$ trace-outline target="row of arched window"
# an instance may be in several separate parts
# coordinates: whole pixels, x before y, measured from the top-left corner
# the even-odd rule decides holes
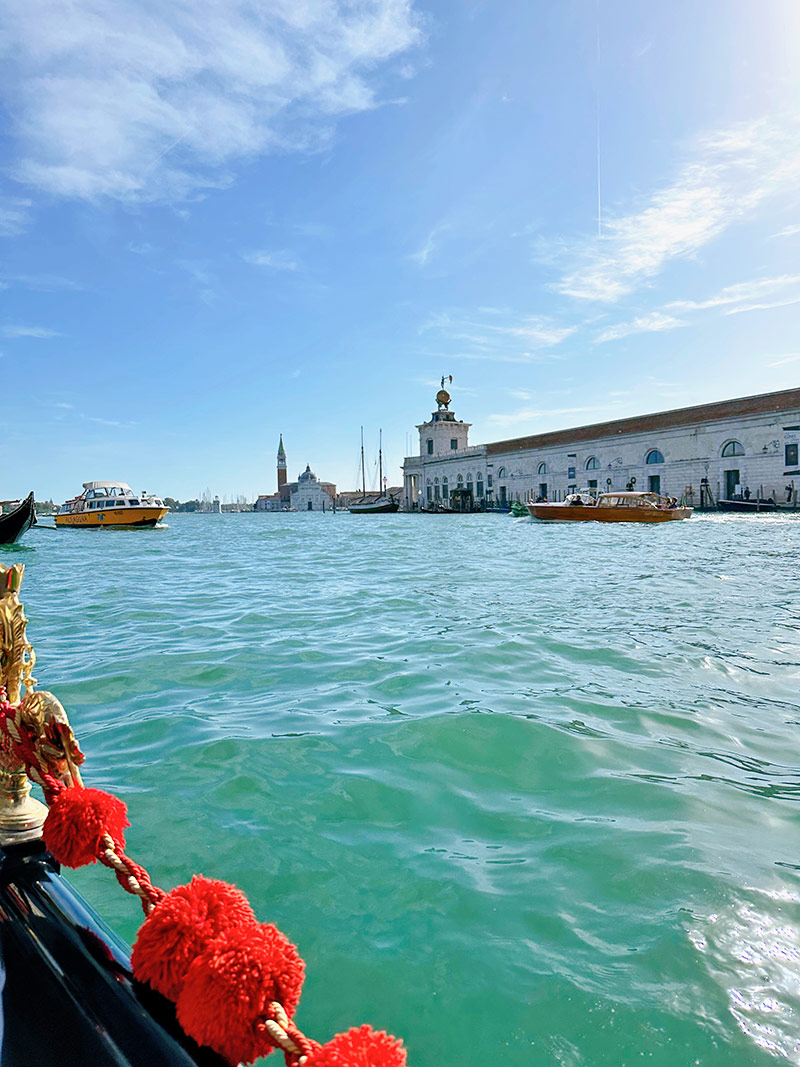
[[[737,440],[730,440],[723,445],[720,454],[722,458],[726,458],[745,455],[744,446]],[[665,460],[663,453],[658,449],[653,448],[646,453],[645,460],[646,465],[663,464]],[[601,465],[596,456],[590,456],[585,463],[585,469],[589,471],[600,469]],[[537,472],[542,477],[548,473],[547,462],[542,462],[538,465]],[[497,474],[501,477],[505,475],[505,468],[501,468]]]
[[[444,475],[440,481],[438,476],[433,479],[426,479],[426,495],[428,500],[437,499],[449,500],[450,486],[448,476]],[[479,470],[473,487],[473,473],[466,473],[466,483],[463,475],[458,474],[456,481],[458,490],[465,488],[470,492],[474,491],[476,498],[482,498],[484,494],[484,485],[483,474]]]

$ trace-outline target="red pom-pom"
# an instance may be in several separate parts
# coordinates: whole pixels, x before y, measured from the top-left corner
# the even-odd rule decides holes
[[[62,791],[56,796],[49,810],[43,829],[43,838],[46,846],[58,862],[68,867],[75,868],[94,862],[102,848],[100,839],[106,832],[120,851],[125,847],[124,831],[129,825],[126,805],[116,797],[96,789],[86,788],[70,788]]]
[[[235,887],[221,881],[195,876],[189,884],[172,889],[149,915],[140,929],[133,947],[131,961],[134,974],[138,980],[147,982],[156,990],[174,1001],[178,999],[188,967],[219,935],[237,926],[255,923],[255,916],[244,894]]]
[[[306,1062],[305,1067],[407,1067],[406,1051],[400,1040],[382,1031],[375,1031],[367,1024],[338,1035],[319,1049],[311,1053]]]
[[[189,967],[177,1005],[177,1018],[183,1028],[198,1044],[211,1047],[232,1064],[249,1063],[271,1051],[273,1047],[262,1021],[271,1015],[269,1002],[278,1001],[291,1018],[298,1003],[304,976],[304,965],[294,945],[275,927],[269,924],[253,925],[234,929],[220,936]]]

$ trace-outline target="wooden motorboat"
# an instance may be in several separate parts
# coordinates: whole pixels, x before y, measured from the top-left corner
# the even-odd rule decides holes
[[[7,514],[0,515],[0,544],[6,545],[16,542],[33,525],[37,523],[34,505],[34,495],[32,491],[17,507]]]
[[[123,528],[154,527],[170,510],[161,499],[151,494],[136,495],[127,483],[103,481],[83,482],[83,493],[62,505],[55,517],[56,527]]]
[[[691,516],[693,508],[673,505],[668,497],[649,492],[618,492],[599,495],[596,502],[578,496],[568,497],[563,503],[528,503],[527,508],[532,517],[545,521],[581,521],[659,523],[686,519]]]

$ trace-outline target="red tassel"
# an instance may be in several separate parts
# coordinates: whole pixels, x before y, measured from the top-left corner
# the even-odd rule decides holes
[[[189,884],[172,889],[151,913],[140,928],[132,950],[132,968],[137,979],[148,983],[159,992],[174,1001],[178,999],[188,967],[219,935],[237,926],[255,923],[255,916],[244,894],[235,887],[221,881],[195,876]]]
[[[311,1053],[306,1062],[305,1067],[407,1067],[406,1051],[400,1040],[382,1031],[374,1031],[366,1024],[338,1035],[319,1049]]]
[[[58,862],[72,869],[95,862],[102,847],[100,840],[105,832],[110,836],[119,850],[124,850],[125,844],[124,831],[129,825],[126,805],[116,797],[96,789],[86,788],[69,788],[60,792],[53,801],[43,827],[43,838],[46,846]]]
[[[251,1063],[260,1056],[267,1055],[273,1047],[262,1021],[271,1014],[269,1002],[278,1001],[291,1019],[297,1006],[304,977],[304,964],[295,947],[277,928],[269,924],[254,925],[235,928],[217,938],[189,967],[177,1004],[177,1019],[184,1030],[199,1044],[211,1047],[232,1064]]]

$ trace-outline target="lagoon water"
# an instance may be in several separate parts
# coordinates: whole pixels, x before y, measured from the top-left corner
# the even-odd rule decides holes
[[[33,531],[2,559],[27,564],[23,590],[40,685],[62,698],[87,757],[86,782],[119,793],[130,806],[129,855],[148,866],[155,883],[169,889],[198,871],[240,884],[263,920],[274,921],[297,943],[308,967],[297,1023],[318,1040],[365,1020],[406,1038],[410,1067],[701,1065],[800,1063],[800,630],[800,516],[702,516],[665,526],[541,525],[504,516],[356,516],[340,515],[170,515],[167,528],[150,531]],[[107,870],[93,868],[70,876],[106,919],[130,941],[142,916]]]

